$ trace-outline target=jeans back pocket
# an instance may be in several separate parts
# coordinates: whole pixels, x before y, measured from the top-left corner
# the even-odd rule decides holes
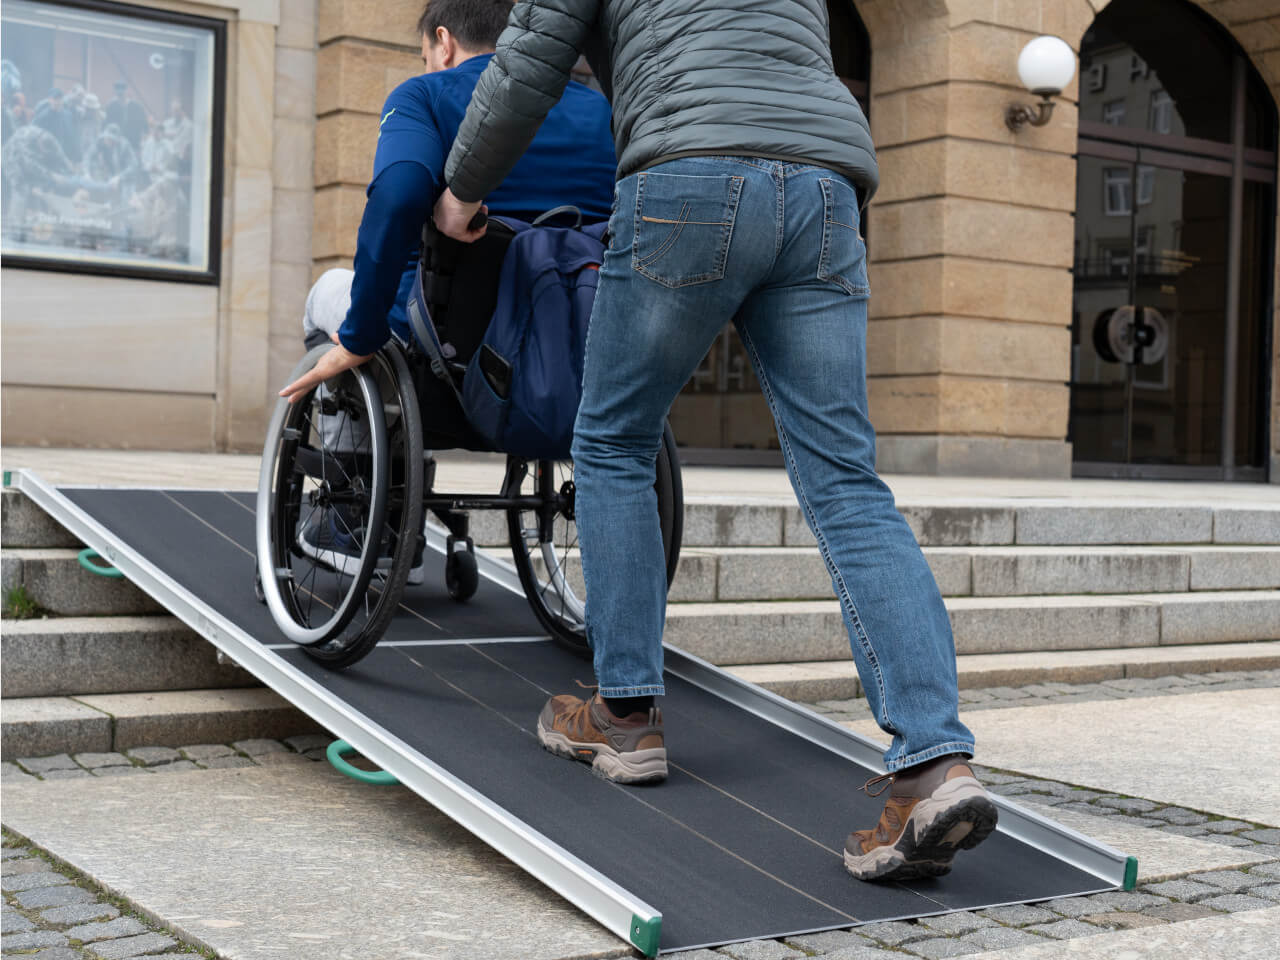
[[[835,283],[852,296],[867,297],[870,291],[867,278],[865,245],[860,234],[857,192],[848,183],[834,178],[823,178],[819,180],[825,205],[822,241],[817,271],[818,279]]]
[[[647,172],[638,175],[632,259],[633,270],[670,288],[715,281],[723,277],[743,180],[741,176],[695,176]]]

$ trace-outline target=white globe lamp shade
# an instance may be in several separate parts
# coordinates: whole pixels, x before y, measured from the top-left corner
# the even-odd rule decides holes
[[[1018,58],[1017,67],[1020,79],[1026,88],[1035,94],[1044,97],[1059,94],[1072,80],[1076,66],[1076,55],[1066,42],[1055,36],[1040,36],[1026,43]]]

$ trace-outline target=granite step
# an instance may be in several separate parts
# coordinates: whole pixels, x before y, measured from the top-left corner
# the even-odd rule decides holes
[[[1280,591],[1208,591],[1197,593],[1100,596],[954,597],[946,600],[959,654],[1129,648],[1280,639]],[[666,640],[677,647],[720,665],[800,662],[842,659],[848,655],[848,640],[837,601],[673,603],[667,610]]]
[[[258,680],[230,662],[220,663],[215,648],[172,616],[111,616],[107,617],[60,617],[6,621],[0,643],[3,670],[0,674],[0,694],[5,698],[143,692],[257,686]]]
[[[231,742],[244,739],[267,738],[278,739],[302,733],[323,732],[321,727],[271,690],[261,688],[153,692],[55,697],[4,698],[0,726],[0,751],[8,758],[40,756],[63,753],[120,751],[134,747]]]
[[[32,601],[45,611],[61,616],[96,616],[156,614],[165,612],[162,607],[127,580],[102,576],[84,569],[78,561],[78,550],[74,548],[8,548],[0,552],[0,568],[5,593],[21,584]]]
[[[962,690],[1054,682],[1080,684],[1127,678],[1147,678],[1228,671],[1280,669],[1280,641],[1254,642],[1100,650],[961,655],[957,659],[959,684]],[[802,663],[744,665],[727,668],[732,674],[790,699],[807,702],[864,696],[852,659],[846,655],[843,659]]]
[[[6,548],[21,547],[82,547],[80,541],[64,528],[33,501],[18,490],[6,488],[0,494],[0,540]]]
[[[1091,502],[1077,499],[1056,501],[1008,498],[971,499],[960,501],[899,502],[898,509],[923,547],[1018,546],[1263,545],[1280,546],[1280,505],[1185,504],[1171,501]],[[685,501],[684,547],[812,547],[815,542],[798,506],[779,501],[727,500],[691,497]],[[472,515],[472,531],[477,544],[504,548],[508,541],[505,515],[480,511]]]

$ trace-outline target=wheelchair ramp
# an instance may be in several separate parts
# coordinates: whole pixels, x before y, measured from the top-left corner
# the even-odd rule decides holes
[[[443,586],[443,557],[429,555],[427,583],[406,592],[404,607],[376,651],[344,672],[330,672],[292,645],[283,644],[265,607],[253,598],[254,494],[50,487],[28,474],[15,477],[19,487],[144,589],[265,682],[450,816],[646,954],[1096,892],[1133,884],[1137,862],[1000,798],[1001,829],[943,879],[885,884],[859,883],[844,871],[841,850],[848,830],[874,824],[881,805],[856,789],[879,768],[879,748],[865,739],[679,651],[668,648],[668,694],[663,703],[672,766],[665,784],[624,788],[595,778],[587,766],[556,758],[538,748],[534,719],[548,696],[592,681],[590,665],[541,637],[523,596],[491,579],[468,605],[453,604]]]

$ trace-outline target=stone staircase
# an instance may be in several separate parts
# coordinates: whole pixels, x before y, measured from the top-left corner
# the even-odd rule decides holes
[[[1085,683],[1111,679],[1280,667],[1280,506],[977,499],[899,505],[923,547],[951,613],[963,688],[1051,682]],[[5,594],[18,585],[49,617],[3,622],[3,753],[14,756],[286,736],[315,730],[314,724],[234,665],[219,663],[214,649],[126,582],[101,578],[80,569],[74,540],[18,492],[3,494],[3,578]],[[685,545],[669,608],[667,636],[672,643],[794,700],[840,699],[861,695],[839,610],[812,537],[795,505],[690,498],[686,508]],[[479,514],[472,525],[477,541],[505,557],[505,519],[495,514]]]
[[[24,496],[6,488],[0,503],[0,562],[6,608],[18,588],[41,613],[28,619],[5,619],[0,630],[0,705],[1,751],[6,759],[59,753],[104,752],[156,745],[224,743],[257,737],[282,737],[319,730],[315,723],[233,664],[221,662],[215,649],[127,581],[100,577],[82,569],[76,557],[82,545]]]

